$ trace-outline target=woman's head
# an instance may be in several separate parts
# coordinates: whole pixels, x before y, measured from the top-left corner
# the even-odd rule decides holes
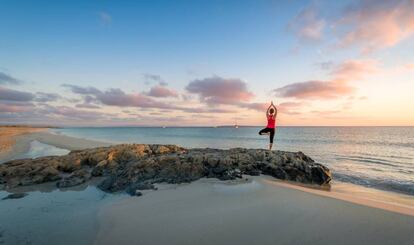
[[[273,114],[274,113],[274,109],[272,107],[269,111],[270,114]]]

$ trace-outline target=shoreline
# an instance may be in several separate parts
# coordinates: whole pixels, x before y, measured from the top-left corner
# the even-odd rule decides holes
[[[50,128],[33,128],[27,127],[25,132],[23,133],[11,136],[6,135],[5,137],[9,137],[8,142],[13,142],[10,146],[10,150],[0,152],[0,163],[15,159],[17,157],[29,151],[30,143],[35,140],[41,143],[53,146],[58,148],[65,149],[70,151],[75,150],[79,150],[87,148],[110,146],[112,143],[103,142],[92,140],[77,138],[69,136],[54,134],[49,131]],[[0,127],[1,130],[5,127]]]
[[[393,212],[414,216],[414,196],[407,195],[379,189],[365,187],[349,183],[332,181],[330,190],[324,190],[320,188],[316,188],[280,180],[272,179],[270,184],[292,189],[298,190],[316,195],[337,199],[374,208],[377,208]],[[98,141],[78,138],[52,133],[45,128],[31,132],[27,132],[21,135],[15,136],[15,142],[10,153],[6,157],[0,155],[0,162],[4,162],[28,151],[30,146],[30,142],[36,140],[42,143],[69,150],[78,150],[82,149],[106,146],[110,146],[112,144]]]
[[[16,150],[20,153],[26,149],[28,149],[28,147],[24,147],[24,149],[21,149],[19,140],[24,136],[29,135],[36,132],[46,131],[48,129],[46,128],[38,128],[30,127],[14,126],[16,127],[8,126],[0,126],[0,159],[4,158],[8,158],[8,157],[13,155]]]

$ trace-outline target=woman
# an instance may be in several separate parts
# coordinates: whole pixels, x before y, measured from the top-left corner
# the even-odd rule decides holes
[[[269,146],[269,150],[273,149],[272,148],[275,131],[276,118],[277,114],[277,109],[274,105],[272,101],[271,104],[268,108],[266,112],[267,121],[268,121],[266,128],[263,129],[259,131],[259,135],[261,135],[265,134],[269,135],[270,142]]]

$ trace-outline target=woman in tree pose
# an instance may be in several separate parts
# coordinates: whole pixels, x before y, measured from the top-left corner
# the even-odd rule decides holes
[[[266,128],[263,129],[259,131],[259,135],[263,135],[264,134],[269,135],[270,142],[269,145],[269,150],[271,150],[272,149],[273,141],[275,133],[275,128],[277,112],[277,109],[273,103],[273,101],[272,101],[266,112],[267,124]]]

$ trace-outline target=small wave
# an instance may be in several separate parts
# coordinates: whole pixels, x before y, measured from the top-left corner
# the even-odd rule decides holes
[[[348,160],[356,162],[362,162],[378,164],[394,167],[401,167],[401,165],[395,164],[392,162],[382,159],[369,158],[365,157],[360,157],[354,156],[356,157],[336,157],[337,160]],[[395,162],[398,163],[400,162]],[[402,162],[401,164],[403,164]]]
[[[343,182],[347,182],[368,187],[390,191],[392,191],[410,195],[414,195],[414,182],[410,181],[399,181],[387,179],[359,178],[361,177],[346,174],[338,173],[334,173],[334,178],[338,180]]]

